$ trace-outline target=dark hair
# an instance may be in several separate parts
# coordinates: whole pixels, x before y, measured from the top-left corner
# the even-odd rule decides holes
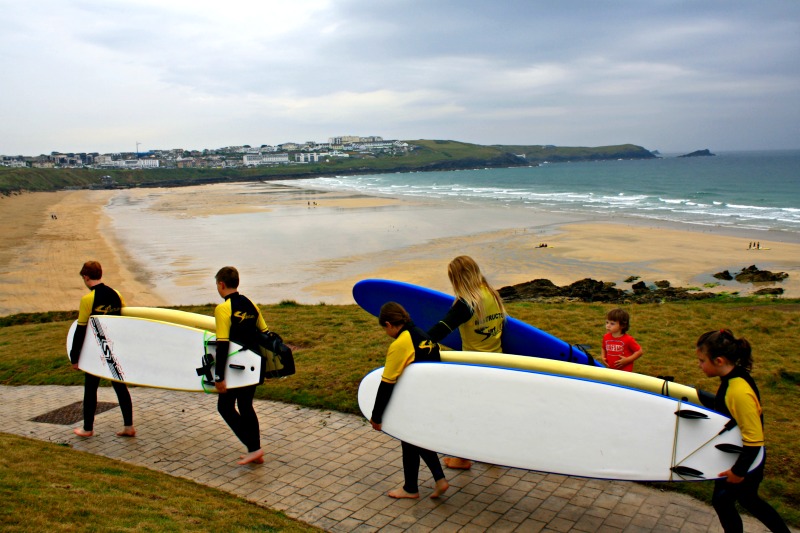
[[[410,316],[403,306],[396,302],[391,301],[386,303],[381,307],[378,319],[379,325],[384,326],[387,322],[395,326],[400,325],[408,324],[411,320]]]
[[[239,284],[239,275],[238,271],[235,267],[231,266],[225,266],[220,269],[215,276],[216,282],[223,282],[227,288],[232,289],[238,288]]]
[[[625,310],[618,308],[610,310],[607,314],[606,319],[610,321],[618,322],[620,324],[622,333],[627,333],[630,325],[630,319],[629,315]]]
[[[751,346],[747,340],[743,338],[737,339],[730,329],[722,329],[707,332],[700,336],[696,345],[697,349],[706,354],[711,360],[720,356],[736,366],[742,367],[749,372],[752,368],[753,363]]]
[[[89,277],[90,280],[100,280],[102,277],[102,267],[100,263],[96,261],[88,261],[84,263],[79,275]]]

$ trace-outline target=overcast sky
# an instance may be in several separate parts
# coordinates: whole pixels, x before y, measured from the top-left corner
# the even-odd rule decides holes
[[[482,144],[552,144],[562,146],[593,146],[630,143],[665,152],[800,148],[800,0],[659,1],[655,0],[510,0],[288,0],[0,0],[0,155],[129,151],[172,148],[195,149],[327,140],[338,135],[378,135],[388,139],[450,139]]]

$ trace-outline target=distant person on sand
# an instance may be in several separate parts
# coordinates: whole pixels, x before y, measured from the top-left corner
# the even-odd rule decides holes
[[[96,261],[87,261],[79,272],[83,282],[90,292],[81,298],[77,323],[70,352],[70,359],[73,369],[79,370],[79,362],[91,315],[120,315],[125,304],[122,294],[102,283],[102,265]],[[101,378],[85,372],[85,379],[83,405],[83,428],[75,428],[72,432],[81,437],[90,437],[94,434],[93,427],[97,403],[97,391]],[[132,401],[127,386],[123,383],[112,380],[112,385],[117,396],[120,408],[123,416],[124,428],[115,435],[123,437],[133,437],[136,433],[133,423],[133,414]]]
[[[413,363],[433,362],[440,361],[439,346],[432,342],[424,331],[414,325],[406,310],[397,302],[388,302],[381,307],[378,321],[388,336],[394,339],[388,350],[381,380],[370,420],[373,429],[381,432],[383,414],[390,400],[395,385],[407,366]],[[388,492],[389,497],[401,499],[405,498],[418,499],[419,495],[418,478],[421,457],[426,464],[434,477],[435,487],[430,497],[434,499],[440,497],[449,487],[436,452],[430,451],[405,442],[401,441],[404,482],[403,487]]]
[[[601,346],[602,354],[602,359],[609,368],[633,372],[633,362],[643,355],[643,350],[633,337],[627,334],[630,324],[629,314],[621,309],[613,309],[606,314],[606,333],[603,337]]]
[[[707,377],[720,377],[721,383],[711,408],[734,419],[741,431],[743,444],[742,451],[735,463],[729,470],[717,474],[722,478],[715,481],[712,504],[725,531],[743,531],[743,524],[736,506],[737,502],[771,531],[788,533],[789,529],[773,507],[759,497],[758,490],[764,476],[766,455],[762,408],[759,390],[750,373],[753,363],[751,347],[745,338],[736,338],[730,330],[722,329],[708,332],[700,336],[696,344],[696,353],[700,368]],[[763,459],[754,469],[750,469],[762,449],[764,449]]]
[[[247,454],[240,457],[238,464],[263,463],[263,451],[261,447],[259,422],[253,403],[257,385],[227,389],[225,378],[230,343],[231,339],[243,345],[256,344],[248,341],[261,332],[268,332],[268,327],[258,307],[247,298],[238,292],[239,274],[235,267],[227,266],[220,269],[215,276],[217,291],[225,301],[215,307],[216,336],[215,387],[218,392],[218,411],[237,437],[247,448]]]
[[[501,340],[506,314],[502,299],[482,274],[478,265],[470,256],[458,256],[448,264],[448,274],[456,299],[447,314],[429,330],[428,334],[434,342],[440,342],[457,328],[460,334],[463,351],[493,352],[502,353]],[[463,458],[445,457],[444,462],[447,467],[455,469],[471,469],[472,462]]]

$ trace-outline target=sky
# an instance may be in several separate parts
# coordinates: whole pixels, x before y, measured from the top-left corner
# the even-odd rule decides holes
[[[562,0],[555,2],[527,0],[257,0],[35,0],[0,0],[0,155],[36,155],[54,152],[126,152],[176,148],[197,149],[327,140],[340,135],[380,136],[386,139],[447,139],[479,144],[599,146],[629,143],[664,152],[800,149],[800,3],[796,0]]]

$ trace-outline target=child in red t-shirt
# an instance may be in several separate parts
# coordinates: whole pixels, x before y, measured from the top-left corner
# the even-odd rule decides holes
[[[606,333],[602,340],[602,359],[609,368],[633,372],[633,362],[641,356],[643,352],[639,344],[627,333],[630,321],[629,314],[621,309],[612,309],[606,316]]]

